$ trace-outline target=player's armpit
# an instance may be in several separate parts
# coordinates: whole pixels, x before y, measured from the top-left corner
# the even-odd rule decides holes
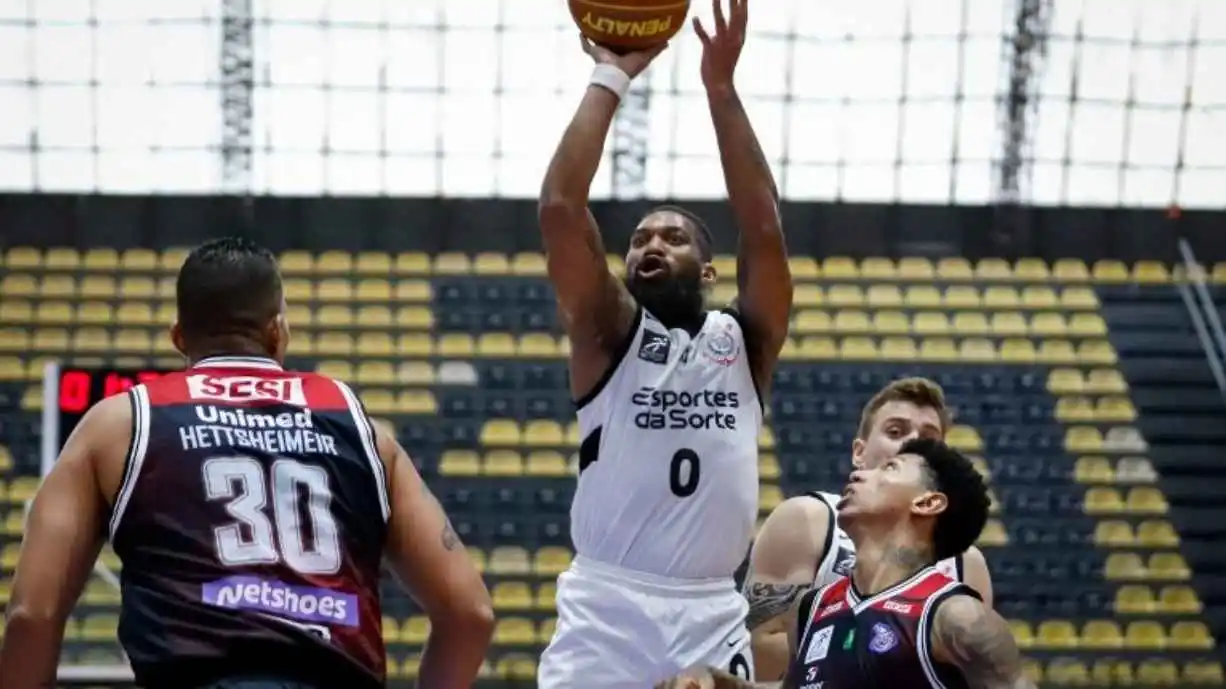
[[[459,689],[471,686],[476,677],[492,636],[494,617],[490,595],[480,575],[439,503],[426,487],[403,448],[385,432],[377,431],[379,452],[388,468],[391,509],[386,556],[393,570],[430,618],[431,630],[419,671],[419,685],[443,689]]]
[[[14,577],[0,657],[0,687],[7,689],[34,689],[53,686],[66,621],[92,571],[105,537],[107,502],[99,483],[94,461],[100,446],[116,442],[114,427],[126,429],[131,422],[128,397],[120,395],[101,402],[87,413],[66,443],[52,471],[42,483],[27,516],[22,548]]]
[[[964,595],[957,595],[945,600],[936,611],[932,632],[933,651],[937,658],[960,668],[971,687],[975,689],[1033,689],[1036,685],[1024,676],[1021,654],[1005,620],[974,598]]]
[[[984,555],[980,549],[972,545],[962,556],[963,576],[964,583],[974,589],[982,597],[983,603],[989,609],[993,607],[993,587],[989,569]]]

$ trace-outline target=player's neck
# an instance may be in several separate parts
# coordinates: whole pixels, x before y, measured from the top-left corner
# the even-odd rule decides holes
[[[892,536],[856,544],[856,564],[851,577],[857,591],[864,596],[870,596],[885,590],[905,580],[916,572],[932,563],[932,553],[927,549],[917,545],[918,541],[906,535]]]
[[[197,350],[188,351],[186,355],[189,367],[195,366],[199,362],[207,359],[224,358],[249,358],[273,360],[273,358],[264,347],[252,342],[251,344],[232,344],[225,346],[216,346],[202,347]]]

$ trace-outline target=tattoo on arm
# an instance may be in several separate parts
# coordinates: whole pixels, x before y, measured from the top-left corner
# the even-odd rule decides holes
[[[986,689],[1034,689],[1035,685],[1023,674],[1021,654],[1009,628],[1000,616],[984,607],[980,602],[967,597],[950,600],[938,611],[933,630],[934,640],[949,661],[961,669],[971,687]]]
[[[441,543],[445,550],[450,551],[455,550],[460,544],[460,540],[449,519],[446,519],[444,527],[441,533]]]
[[[811,589],[811,585],[797,584],[773,584],[754,582],[749,582],[744,591],[744,596],[750,605],[746,621],[747,628],[752,631],[766,622],[786,613],[798,599]]]

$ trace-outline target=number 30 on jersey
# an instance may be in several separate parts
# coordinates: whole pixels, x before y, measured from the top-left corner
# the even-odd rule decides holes
[[[227,500],[225,509],[235,522],[213,529],[218,560],[225,566],[241,566],[262,564],[282,564],[301,574],[327,575],[339,572],[342,563],[337,524],[331,511],[331,493],[328,473],[322,468],[283,458],[275,460],[268,471],[254,458],[238,456],[208,459],[202,467],[206,497],[210,500]],[[310,544],[304,531],[303,519],[309,520]]]

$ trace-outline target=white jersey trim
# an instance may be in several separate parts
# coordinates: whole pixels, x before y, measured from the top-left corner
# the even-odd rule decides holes
[[[376,486],[381,513],[386,523],[390,517],[390,500],[387,488],[385,466],[378,452],[375,433],[373,424],[356,394],[344,383],[338,380],[333,381],[346,401],[354,421],[367,459],[370,465]]]
[[[919,657],[922,671],[933,689],[947,689],[939,677],[933,660],[930,636],[931,632],[932,622],[937,605],[953,591],[964,585],[957,581],[950,581],[926,600],[921,611],[916,633],[917,653]]]
[[[137,385],[129,390],[128,394],[133,417],[132,424],[132,438],[130,442],[122,479],[109,522],[109,538],[114,539],[137,483],[146,458],[150,434],[151,407],[146,385]]]

